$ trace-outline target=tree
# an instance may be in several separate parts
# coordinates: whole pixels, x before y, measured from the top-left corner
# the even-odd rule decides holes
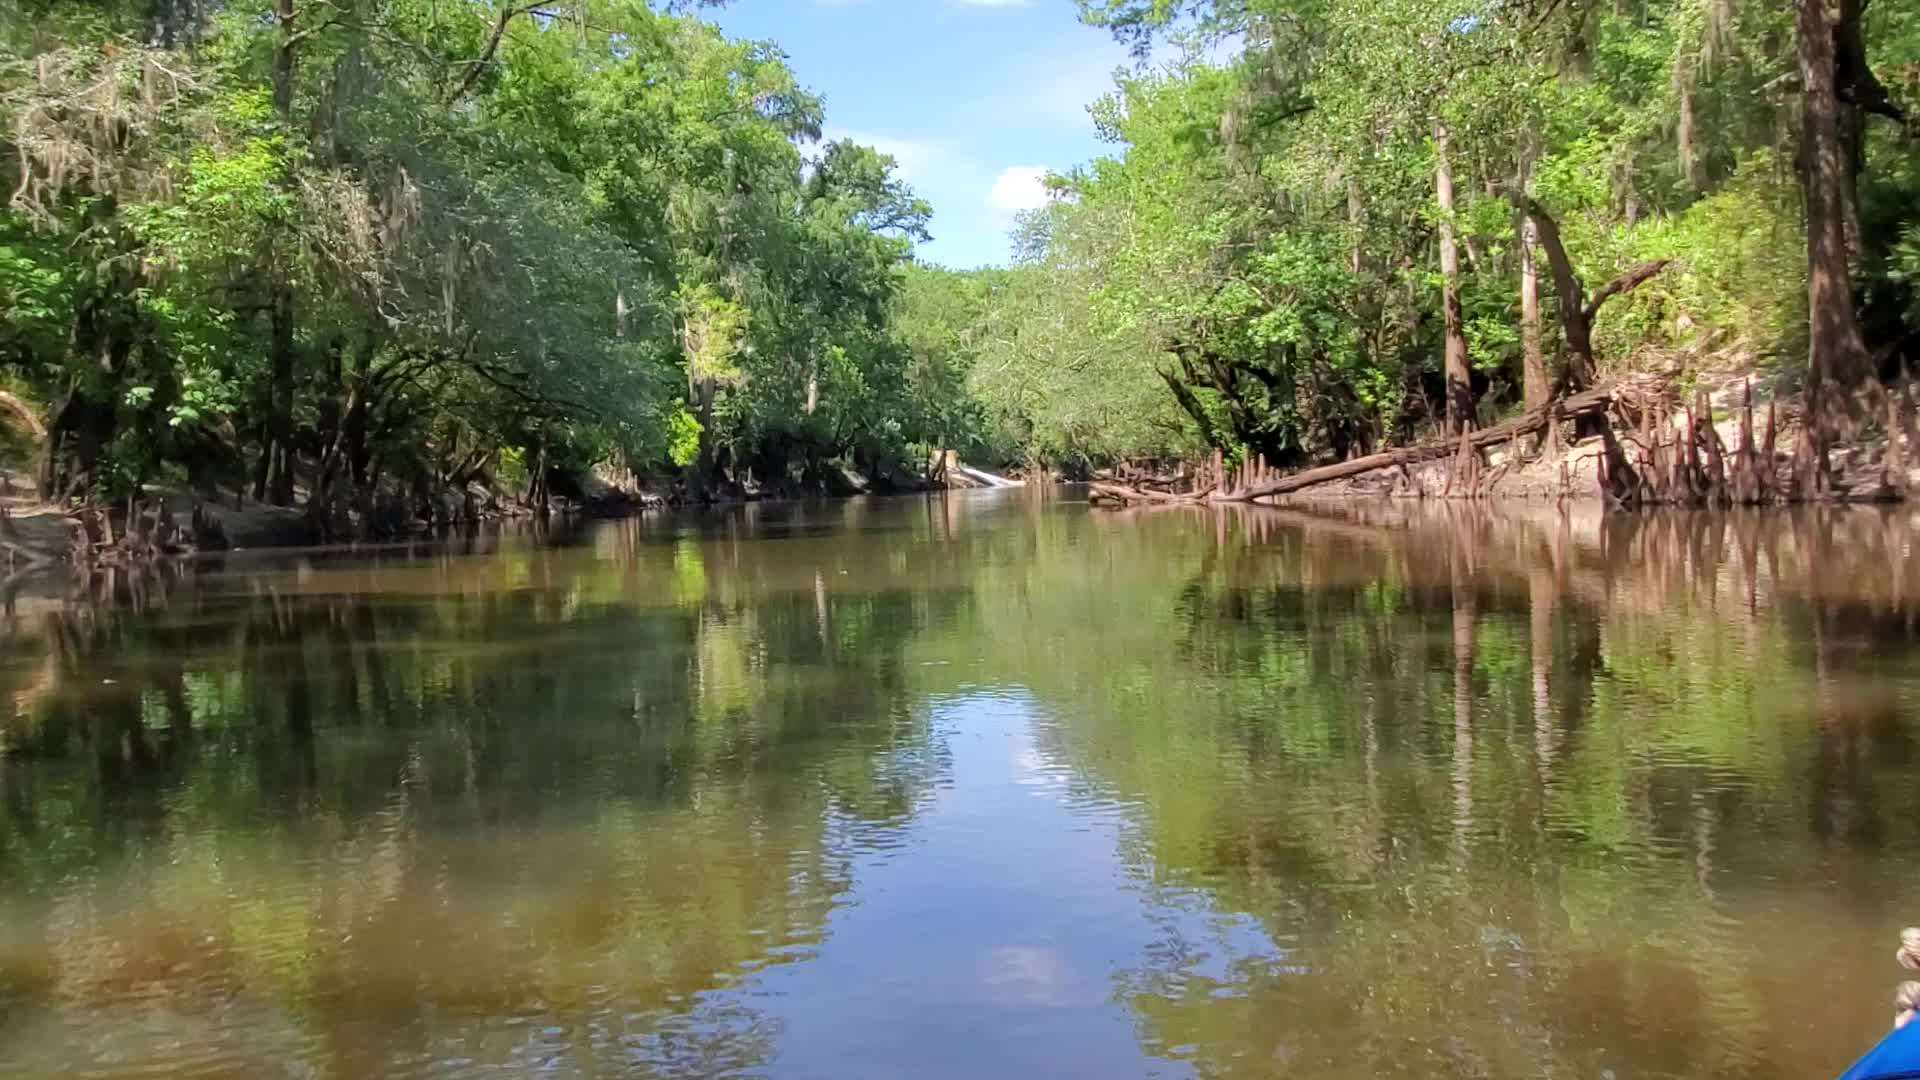
[[[1540,408],[1548,402],[1552,391],[1546,365],[1541,332],[1538,275],[1534,252],[1536,242],[1536,229],[1529,215],[1517,215],[1516,241],[1520,262],[1520,317],[1522,344],[1523,400],[1529,410]]]
[[[4,358],[54,403],[44,479],[50,495],[118,496],[183,468],[198,487],[239,486],[284,503],[301,487],[323,520],[381,487],[437,514],[438,491],[524,472],[527,499],[544,494],[547,473],[606,461],[661,471],[704,462],[703,482],[748,459],[784,475],[789,455],[816,464],[842,454],[876,469],[923,434],[888,307],[930,213],[879,153],[848,143],[819,147],[822,110],[771,43],[731,40],[680,5],[611,0],[451,5],[430,0],[364,0],[351,4],[232,0],[219,4],[97,3],[0,18],[0,36],[21,58],[0,65],[7,213],[0,221],[0,280],[9,318]],[[705,453],[681,454],[696,433]]]
[[[1827,448],[1831,438],[1833,397],[1860,377],[1866,364],[1866,351],[1855,315],[1850,282],[1850,242],[1849,219],[1854,217],[1854,156],[1843,146],[1836,38],[1841,28],[1839,6],[1826,0],[1797,0],[1796,42],[1802,86],[1802,167],[1806,209],[1808,325],[1808,393],[1807,444],[1801,463],[1803,490],[1809,494],[1823,494],[1828,482]]]
[[[1458,434],[1474,426],[1474,404],[1466,339],[1464,335],[1459,283],[1460,269],[1453,220],[1455,210],[1453,176],[1449,155],[1447,126],[1437,118],[1433,125],[1435,168],[1435,194],[1440,216],[1438,224],[1439,263],[1442,279],[1441,304],[1445,330],[1445,354],[1446,416],[1449,433]]]
[[[1866,62],[1872,49],[1913,57],[1920,35],[1902,12],[1839,1],[1797,9],[1822,29],[1797,35],[1788,11],[1702,0],[1668,4],[1438,5],[1388,0],[1336,6],[1293,0],[1081,0],[1081,15],[1146,56],[1163,43],[1206,43],[1238,54],[1224,65],[1189,60],[1165,76],[1126,79],[1103,119],[1118,149],[1070,182],[1074,213],[1123,216],[1134,236],[1157,238],[1109,257],[1108,281],[1138,281],[1139,309],[1181,321],[1140,326],[1168,358],[1166,387],[1200,437],[1233,454],[1247,448],[1279,461],[1345,456],[1361,415],[1376,434],[1407,439],[1435,419],[1540,404],[1634,364],[1691,364],[1706,356],[1756,355],[1821,398],[1826,384],[1848,385],[1916,330],[1895,238],[1914,223],[1913,142],[1865,118],[1905,119],[1912,111]],[[1321,317],[1354,330],[1354,352],[1326,348],[1336,337],[1298,334]],[[1538,325],[1551,312],[1561,328],[1558,365]],[[1774,164],[1793,157],[1806,166],[1802,185]],[[1803,242],[1823,270],[1783,254]],[[1303,244],[1315,253],[1306,263],[1274,258]],[[1553,289],[1542,299],[1536,256],[1544,259]],[[1800,110],[1796,84],[1819,100]],[[1139,229],[1164,219],[1184,231]],[[1823,73],[1805,73],[1811,48]]]

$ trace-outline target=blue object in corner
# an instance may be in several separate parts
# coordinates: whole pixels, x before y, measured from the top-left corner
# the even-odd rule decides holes
[[[1891,1033],[1841,1076],[1838,1080],[1920,1080],[1920,1020]]]

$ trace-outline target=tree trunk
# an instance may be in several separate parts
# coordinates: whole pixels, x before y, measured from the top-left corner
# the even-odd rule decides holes
[[[51,501],[66,498],[94,484],[97,465],[117,434],[119,424],[118,403],[122,383],[140,327],[125,298],[132,294],[133,282],[118,274],[95,290],[90,290],[77,304],[68,344],[70,374],[67,392],[55,408],[47,427],[36,470],[40,498]]]
[[[1352,234],[1352,245],[1350,251],[1350,271],[1357,275],[1363,271],[1365,266],[1362,233],[1365,218],[1362,191],[1357,179],[1350,175],[1346,179],[1347,217]]]
[[[1535,229],[1531,220],[1523,214],[1518,224],[1520,256],[1520,294],[1524,405],[1529,410],[1538,408],[1546,403],[1551,394],[1551,386],[1545,362],[1540,317],[1540,304],[1538,272],[1534,249]]]
[[[1852,163],[1843,140],[1836,77],[1835,31],[1837,13],[1831,0],[1797,0],[1798,56],[1803,84],[1801,156],[1805,196],[1808,255],[1809,350],[1806,432],[1798,470],[1805,495],[1823,494],[1828,480],[1827,457],[1840,391],[1856,382],[1867,369],[1867,354],[1855,314],[1851,292],[1847,234]]]
[[[1580,390],[1591,384],[1596,368],[1591,337],[1593,323],[1602,305],[1611,298],[1632,291],[1657,275],[1669,264],[1669,260],[1657,260],[1639,265],[1606,282],[1589,298],[1585,297],[1584,287],[1574,272],[1560,235],[1556,220],[1539,202],[1519,195],[1517,199],[1534,228],[1536,237],[1547,258],[1554,282],[1558,309],[1567,349],[1566,390]]]
[[[1439,258],[1442,275],[1442,297],[1445,326],[1445,351],[1446,417],[1448,434],[1457,434],[1473,427],[1474,411],[1467,347],[1464,335],[1459,279],[1459,255],[1453,227],[1454,199],[1453,180],[1448,151],[1448,132],[1444,123],[1436,119],[1433,126],[1436,157],[1435,189],[1440,212],[1439,237]]]
[[[1212,416],[1187,384],[1174,373],[1162,370],[1160,375],[1180,406],[1194,422],[1204,443],[1217,449],[1223,447],[1223,441]]]
[[[1594,369],[1590,324],[1584,317],[1584,288],[1574,272],[1560,236],[1556,220],[1538,204],[1529,199],[1525,203],[1527,214],[1542,249],[1546,255],[1554,283],[1560,320],[1566,345],[1566,381],[1568,390],[1579,390],[1591,381]]]
[[[352,371],[342,371],[337,352],[335,359],[336,380],[346,398],[338,408],[337,422],[330,426],[332,436],[317,468],[312,499],[325,503],[330,500],[330,489],[343,470],[350,478],[356,492],[366,484],[369,453],[368,440],[372,361],[377,348],[376,334],[369,329],[354,352],[355,356]]]
[[[1837,142],[1843,167],[1839,187],[1841,227],[1850,270],[1858,266],[1862,245],[1858,182],[1865,158],[1865,114],[1859,104],[1863,78],[1872,81],[1873,75],[1865,65],[1863,33],[1861,23],[1863,0],[1829,0],[1825,11],[1832,24],[1832,67],[1835,89]]]
[[[1696,193],[1702,192],[1706,185],[1706,178],[1698,147],[1696,103],[1696,90],[1692,73],[1686,69],[1688,59],[1682,58],[1675,62],[1682,67],[1676,73],[1678,104],[1678,116],[1676,124],[1676,139],[1682,172],[1689,188]]]
[[[275,0],[275,14],[280,41],[275,50],[273,66],[273,103],[277,114],[284,124],[290,120],[293,91],[294,59],[297,42],[294,25],[297,14],[295,0]]]
[[[151,48],[168,50],[184,45],[190,45],[198,39],[202,26],[202,6],[199,0],[150,0],[148,7],[146,43]]]
[[[1845,232],[1851,264],[1857,268],[1861,252],[1858,179],[1865,166],[1865,132],[1868,115],[1878,115],[1891,120],[1910,134],[1915,130],[1912,117],[1890,94],[1869,65],[1865,47],[1863,18],[1867,0],[1839,0],[1834,35],[1834,68],[1840,120],[1840,137],[1848,166],[1842,191]]]
[[[292,455],[293,352],[295,305],[291,281],[290,238],[282,235],[275,252],[270,299],[270,379],[267,416],[265,420],[262,466],[256,484],[255,497],[281,505],[292,504]],[[273,57],[273,103],[283,131],[291,138],[296,39],[294,25],[296,14],[295,0],[274,0],[280,40]],[[284,187],[292,178],[283,175],[280,180]]]
[[[112,402],[99,400],[82,379],[75,379],[55,411],[36,468],[39,495],[43,501],[56,502],[75,494],[91,484],[95,468],[103,452],[112,439],[116,426],[115,410]]]
[[[713,440],[713,407],[716,389],[714,382],[711,378],[699,378],[694,381],[694,409],[700,428],[695,480],[700,494],[704,495],[712,480],[716,462],[716,450]]]
[[[264,433],[263,466],[258,476],[255,497],[282,506],[293,502],[292,442],[294,296],[291,286],[280,282],[274,286],[271,304],[270,369],[269,401]]]

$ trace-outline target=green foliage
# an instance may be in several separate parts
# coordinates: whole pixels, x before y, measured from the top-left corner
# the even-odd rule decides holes
[[[741,379],[742,373],[736,361],[743,349],[748,314],[741,305],[719,295],[710,287],[702,285],[683,293],[679,301],[684,355],[689,379],[708,382],[733,382]]]
[[[503,447],[495,453],[494,474],[497,482],[509,488],[524,488],[532,477],[524,449],[517,447]]]
[[[1075,440],[1018,395],[1085,401],[1159,381],[1190,441],[1283,463],[1337,455],[1419,433],[1441,410],[1441,224],[1459,237],[1462,323],[1484,421],[1517,404],[1523,380],[1521,195],[1552,216],[1585,301],[1605,281],[1652,260],[1669,260],[1665,272],[1600,307],[1592,337],[1601,370],[1759,364],[1791,371],[1806,362],[1805,237],[1797,175],[1798,78],[1792,8],[1716,0],[1522,7],[1404,0],[1080,0],[1081,15],[1146,55],[1164,42],[1185,48],[1183,61],[1125,78],[1093,112],[1116,151],[1062,178],[1065,198],[1020,237],[1051,297],[1035,304],[1013,289],[983,318],[1010,347],[974,382],[1019,439],[1053,454]],[[1920,331],[1909,237],[1920,208],[1920,150],[1894,126],[1860,113],[1868,169],[1860,177],[1857,288],[1868,337],[1886,348]],[[1915,111],[1912,83],[1889,77],[1920,55],[1920,20],[1876,6],[1863,23],[1865,49],[1900,109]],[[1533,250],[1549,374],[1565,379],[1557,295],[1544,248]],[[1077,361],[1072,348],[1034,346],[1052,334],[1135,357],[1125,370]],[[1435,191],[1440,127],[1445,129],[1456,203],[1443,215]],[[1148,452],[1155,439],[1109,439],[1108,453]]]
[[[734,40],[673,4],[585,0],[542,6],[375,0],[332,18],[313,0],[298,0],[290,39],[265,0],[232,0],[164,28],[140,5],[90,4],[85,18],[0,14],[0,183],[19,195],[0,218],[0,356],[50,401],[77,387],[100,446],[72,463],[74,475],[143,475],[170,459],[263,455],[279,409],[309,472],[340,435],[357,472],[379,458],[394,476],[440,474],[484,446],[483,469],[512,478],[516,453],[541,444],[549,461],[587,464],[604,455],[655,470],[691,464],[689,442],[743,460],[860,458],[876,465],[956,419],[950,405],[920,402],[889,309],[930,213],[881,153],[846,141],[821,145],[822,110],[771,43]],[[293,59],[284,99],[275,92],[280,57]],[[54,426],[81,423],[78,407]]]
[[[670,413],[667,420],[668,459],[677,466],[685,467],[691,464],[697,457],[703,429],[698,420],[683,408]]]
[[[72,312],[74,275],[48,237],[23,228],[17,220],[0,215],[0,315],[0,352],[21,360],[44,356],[61,346]]]
[[[1015,266],[961,275],[912,264],[932,215],[883,153],[848,141],[822,142],[824,110],[770,42],[732,40],[679,4],[570,0],[532,9],[505,1],[364,0],[349,17],[310,17],[338,6],[298,0],[291,34],[266,0],[199,5],[43,4],[0,17],[0,184],[15,195],[0,216],[0,366],[34,398],[54,403],[69,484],[121,483],[178,464],[231,476],[249,472],[282,439],[313,478],[337,445],[357,476],[446,477],[463,462],[511,473],[501,448],[539,449],[564,469],[612,458],[645,471],[699,466],[702,481],[783,482],[849,465],[880,471],[935,449],[1081,465],[1134,455],[1257,454],[1285,466],[1419,436],[1441,411],[1442,294],[1457,292],[1482,420],[1515,406],[1523,380],[1521,196],[1549,213],[1584,291],[1655,258],[1669,268],[1601,309],[1592,336],[1601,371],[1759,361],[1790,371],[1806,350],[1792,13],[1724,0],[1523,6],[1393,0],[1080,0],[1085,20],[1168,62],[1121,77],[1092,113],[1113,152],[1050,180],[1056,201],[1020,222]],[[1862,112],[1855,288],[1872,347],[1890,356],[1920,328],[1913,234],[1920,204],[1920,143]],[[1920,20],[1876,4],[1861,27],[1868,59],[1884,73],[1908,70],[1920,55]],[[1542,341],[1564,351],[1545,251],[1536,248]],[[1911,81],[1886,76],[1891,111],[1916,112]],[[1459,240],[1458,280],[1442,281],[1441,227]],[[1435,185],[1443,145],[1456,196],[1445,213]]]

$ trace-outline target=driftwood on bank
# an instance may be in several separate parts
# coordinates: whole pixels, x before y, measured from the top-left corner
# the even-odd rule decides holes
[[[1614,401],[1615,385],[1607,385],[1570,396],[1504,422],[1466,434],[1457,442],[1449,441],[1389,451],[1279,477],[1214,497],[1219,501],[1244,501],[1291,493],[1322,484],[1350,478],[1381,469],[1399,468],[1451,456],[1471,459],[1474,453],[1543,431],[1550,424],[1604,413]]]
[[[1562,398],[1540,408],[1489,427],[1465,433],[1460,438],[1392,450],[1288,474],[1275,473],[1257,458],[1235,469],[1221,468],[1217,454],[1211,467],[1203,466],[1189,482],[1130,482],[1125,476],[1101,477],[1091,486],[1095,500],[1118,503],[1236,503],[1289,494],[1383,470],[1400,469],[1451,457],[1456,462],[1449,494],[1472,496],[1483,486],[1480,476],[1480,455],[1490,448],[1558,428],[1561,423],[1605,415],[1624,397],[1639,399],[1647,396],[1647,388],[1631,381],[1612,383]],[[1622,456],[1612,469],[1617,483],[1634,472]]]
[[[1094,502],[1179,504],[1199,502],[1220,487],[1229,474],[1220,452],[1216,451],[1211,458],[1198,463],[1181,463],[1170,472],[1153,463],[1124,461],[1107,470],[1096,472],[1090,485],[1090,496]]]
[[[1093,480],[1089,486],[1092,499],[1096,502],[1108,501],[1121,504],[1140,502],[1175,504],[1191,504],[1203,501],[1210,492],[1187,493],[1165,490],[1149,486],[1131,486],[1107,480]]]

